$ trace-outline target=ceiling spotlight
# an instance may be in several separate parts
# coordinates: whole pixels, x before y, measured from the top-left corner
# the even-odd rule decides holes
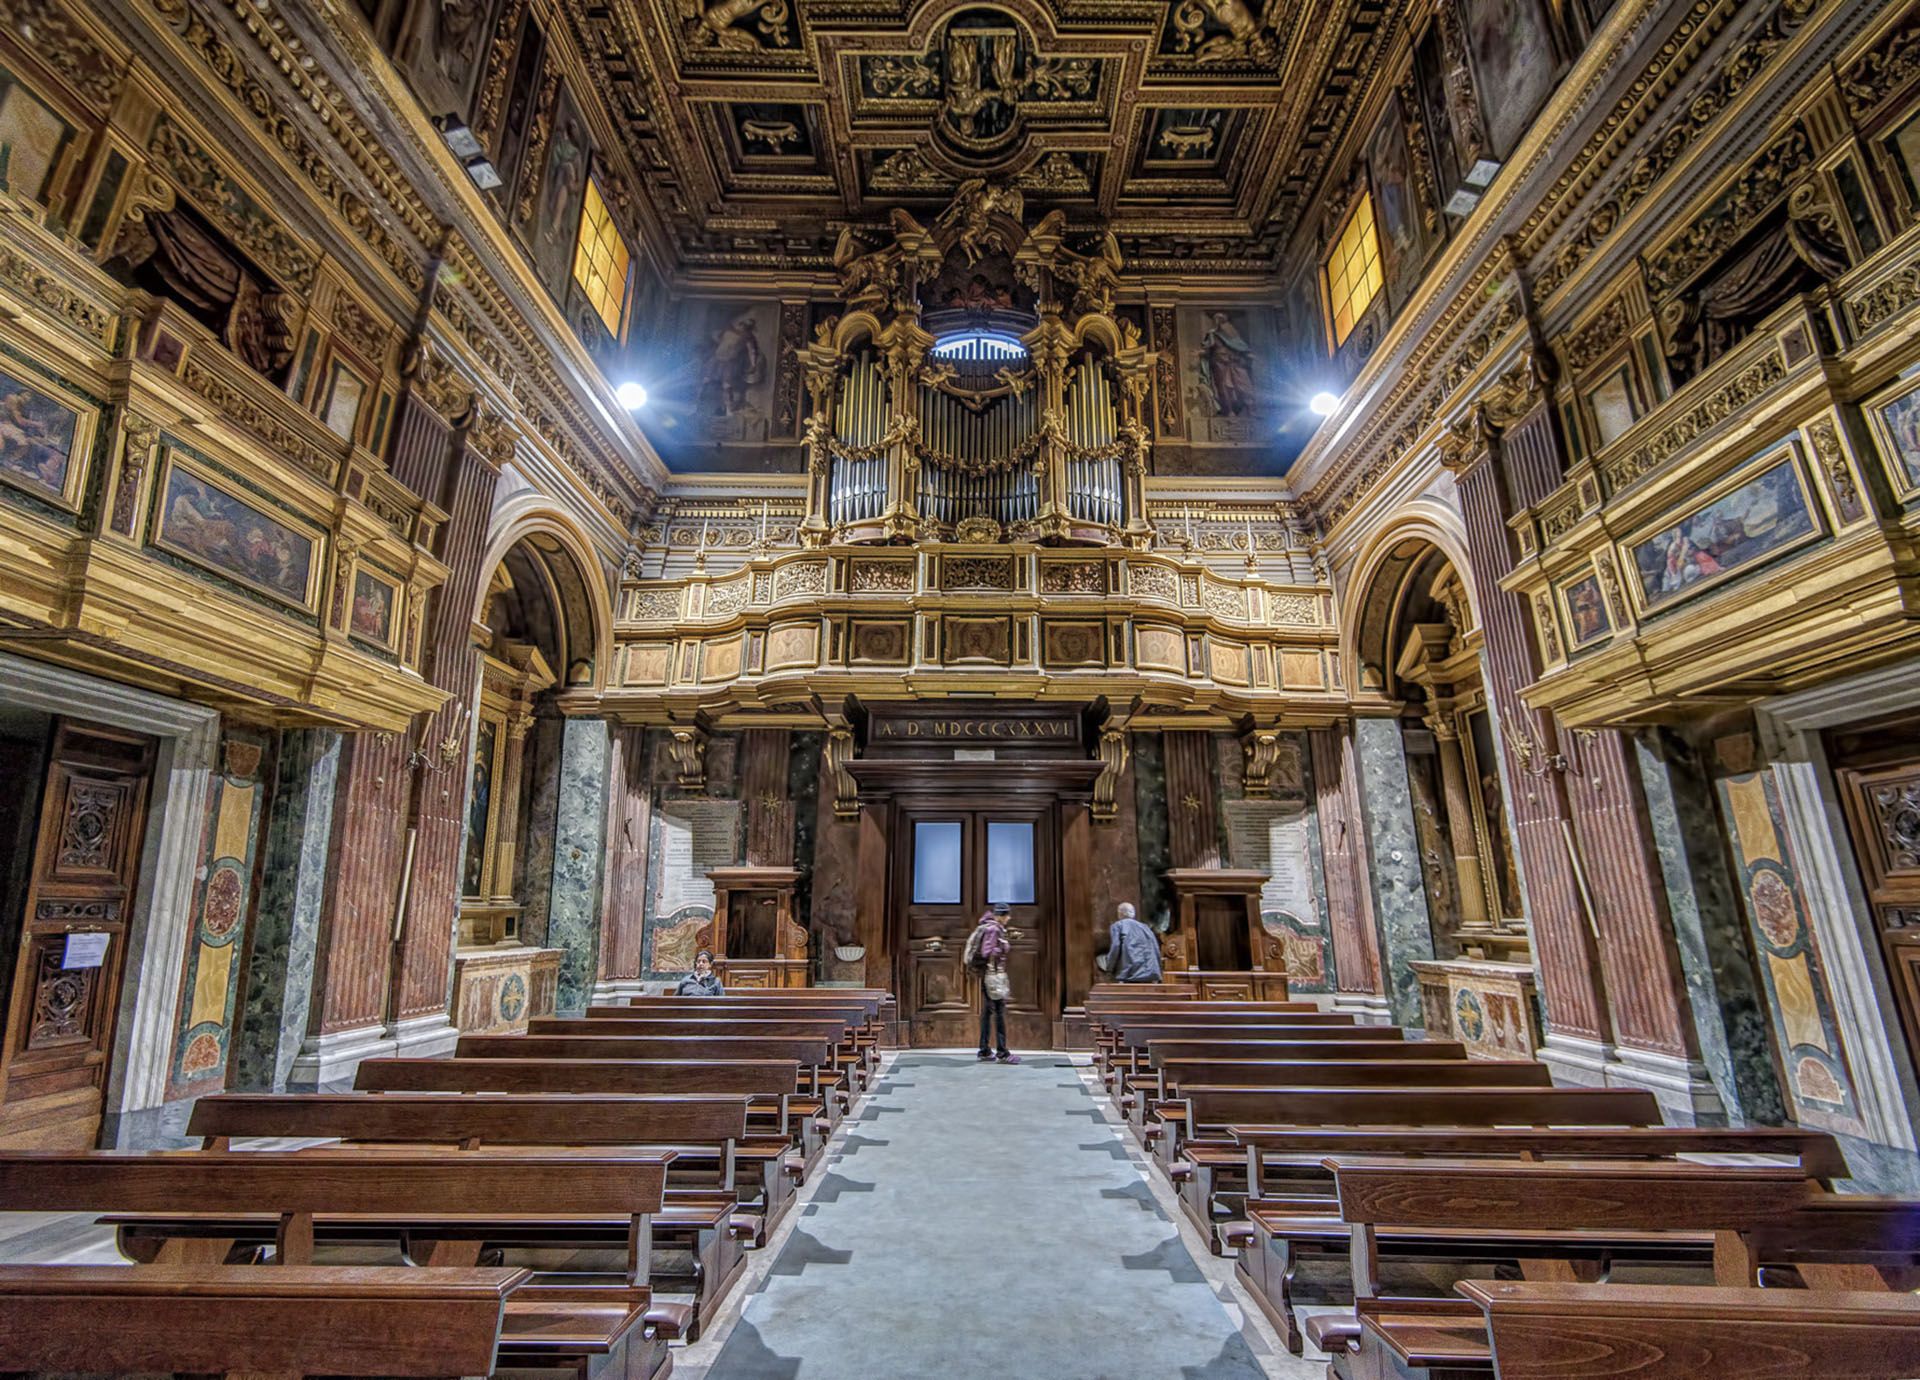
[[[620,404],[631,411],[637,411],[645,406],[649,396],[645,387],[638,382],[629,381],[619,384],[616,390],[616,397]]]
[[[1314,394],[1309,403],[1311,410],[1317,415],[1323,417],[1332,416],[1340,407],[1340,398],[1331,392],[1323,390]]]

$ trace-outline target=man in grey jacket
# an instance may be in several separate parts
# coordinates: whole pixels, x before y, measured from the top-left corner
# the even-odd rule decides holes
[[[1159,938],[1152,929],[1137,919],[1134,905],[1123,902],[1118,908],[1118,917],[1109,928],[1109,979],[1125,983],[1158,983],[1163,978]]]

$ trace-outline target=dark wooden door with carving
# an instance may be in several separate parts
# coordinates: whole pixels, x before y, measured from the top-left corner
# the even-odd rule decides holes
[[[94,1146],[99,1133],[125,958],[127,926],[138,870],[155,749],[150,737],[56,720],[45,784],[0,1063],[0,1148],[83,1149]]]
[[[982,985],[962,964],[965,943],[984,910],[1002,900],[1010,906],[1008,1033],[1010,1043],[1029,1049],[1050,1047],[1058,1005],[1058,870],[1050,807],[1038,804],[989,809],[907,809],[902,812],[895,893],[905,930],[895,949],[901,970],[897,986],[913,1044],[920,1046],[972,1046],[978,1041]]]
[[[1920,1069],[1920,719],[1912,719],[1861,730],[1834,730],[1829,739],[1831,759],[1844,803],[1866,893],[1912,1059]]]

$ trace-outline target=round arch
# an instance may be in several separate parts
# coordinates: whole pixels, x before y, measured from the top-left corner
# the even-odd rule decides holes
[[[1467,546],[1464,522],[1457,511],[1436,499],[1423,498],[1409,505],[1369,538],[1356,559],[1340,599],[1339,648],[1347,674],[1346,684],[1358,691],[1363,685],[1363,633],[1370,604],[1376,596],[1376,586],[1391,565],[1402,567],[1392,574],[1397,583],[1411,573],[1403,558],[1395,555],[1410,542],[1423,543],[1438,552],[1452,568],[1467,596],[1475,626],[1481,625],[1479,594],[1474,587],[1466,556]]]
[[[481,568],[485,574],[470,612],[470,623],[483,621],[494,589],[494,575],[523,542],[537,554],[556,588],[584,610],[585,617],[577,620],[590,637],[587,647],[569,646],[569,665],[552,667],[564,688],[597,689],[605,685],[613,646],[613,608],[603,569],[589,537],[574,517],[545,495],[527,492],[507,500],[496,511]],[[575,670],[583,660],[589,666],[585,680],[575,679]]]

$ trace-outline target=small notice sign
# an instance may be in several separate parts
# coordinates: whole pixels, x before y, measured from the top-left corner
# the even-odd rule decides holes
[[[96,968],[103,966],[111,936],[105,932],[73,932],[66,935],[62,966],[67,969]]]

